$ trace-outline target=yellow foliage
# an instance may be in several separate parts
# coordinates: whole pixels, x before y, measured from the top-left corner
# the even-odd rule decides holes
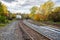
[[[57,8],[54,8],[53,12],[60,12],[60,7],[55,7]]]
[[[41,6],[42,12],[44,15],[50,15],[48,14],[52,11],[52,7],[54,6],[54,3],[50,0],[48,1]]]
[[[40,19],[40,15],[39,14],[35,14],[33,19],[37,21],[41,20]]]
[[[8,16],[8,11],[6,5],[2,4],[2,7],[4,15]]]
[[[39,21],[43,21],[46,20],[46,16],[45,15],[37,14],[39,13],[35,14],[33,20]]]

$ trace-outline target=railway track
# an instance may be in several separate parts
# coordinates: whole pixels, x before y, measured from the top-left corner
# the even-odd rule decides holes
[[[21,28],[22,33],[24,36],[23,35],[24,40],[51,40],[37,32],[26,25],[20,20],[19,25],[18,23],[20,30]]]
[[[23,21],[24,23],[25,24],[29,27],[41,34],[50,39],[51,40],[60,40],[60,30],[58,30],[54,28],[47,27],[43,26],[38,26],[28,22],[25,20]]]

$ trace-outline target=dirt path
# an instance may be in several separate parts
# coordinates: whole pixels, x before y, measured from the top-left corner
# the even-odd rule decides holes
[[[19,30],[18,23],[20,21],[15,21],[13,22],[7,26],[2,30],[0,30],[0,40],[23,40],[21,31]]]
[[[24,24],[22,21],[18,20],[19,21],[15,21],[11,23],[1,30],[0,31],[0,40],[49,40],[49,39],[42,35],[33,30],[25,25]]]

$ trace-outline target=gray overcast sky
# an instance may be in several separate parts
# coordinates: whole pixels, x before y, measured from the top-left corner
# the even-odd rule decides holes
[[[1,2],[5,4],[7,6],[8,10],[10,10],[12,12],[20,12],[25,13],[23,12],[28,13],[30,12],[29,9],[33,6],[39,6],[49,0],[1,0]],[[56,2],[56,6],[60,6],[60,0],[52,0],[55,4]]]

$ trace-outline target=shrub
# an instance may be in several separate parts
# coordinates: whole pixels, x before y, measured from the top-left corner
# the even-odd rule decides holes
[[[51,13],[48,17],[48,19],[54,21],[55,22],[59,22],[60,20],[60,12],[55,12]]]
[[[6,17],[5,16],[1,16],[0,14],[0,23],[5,23]]]

